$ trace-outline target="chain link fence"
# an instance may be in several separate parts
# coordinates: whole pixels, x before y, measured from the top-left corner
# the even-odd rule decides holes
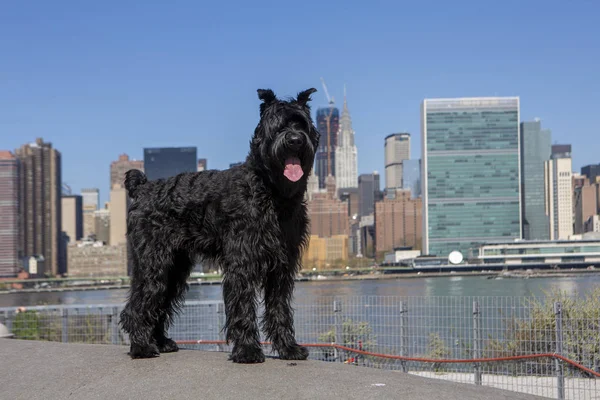
[[[523,297],[402,297],[361,296],[323,297],[312,299],[297,299],[294,304],[296,336],[299,342],[309,344],[338,344],[346,348],[324,347],[311,348],[310,358],[329,362],[341,362],[355,366],[389,369],[431,378],[482,385],[560,399],[600,399],[600,293],[596,291],[584,297],[572,298],[557,292],[543,298]],[[128,337],[119,329],[118,318],[123,305],[39,306],[23,308],[0,308],[0,321],[19,339],[41,340],[80,343],[128,344]],[[168,333],[176,341],[222,341],[225,318],[223,302],[218,301],[188,301]],[[181,347],[218,351],[231,351],[230,345],[220,344],[186,344]],[[375,354],[403,356],[399,359],[380,357]],[[358,354],[348,349],[357,349],[367,353]],[[569,363],[554,356],[564,357]]]

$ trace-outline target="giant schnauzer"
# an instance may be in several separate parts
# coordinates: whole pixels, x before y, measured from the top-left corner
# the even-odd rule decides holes
[[[131,199],[127,220],[127,236],[132,268],[131,286],[127,303],[121,314],[121,325],[129,335],[131,344],[129,355],[133,358],[147,358],[179,350],[175,342],[166,336],[167,329],[181,308],[187,288],[186,281],[197,259],[222,267],[223,273],[222,286],[226,316],[226,340],[233,343],[231,361],[239,363],[258,363],[264,361],[257,321],[257,297],[263,289],[265,310],[261,325],[281,359],[306,360],[309,351],[296,343],[291,304],[295,276],[300,267],[301,254],[308,241],[308,217],[304,198],[320,136],[313,123],[308,103],[316,89],[312,88],[299,93],[295,99],[280,100],[271,90],[257,90],[260,103],[260,119],[250,143],[250,150],[244,164],[223,171],[211,170],[194,173],[185,173],[163,180],[149,181],[138,169],[126,172],[125,186]]]

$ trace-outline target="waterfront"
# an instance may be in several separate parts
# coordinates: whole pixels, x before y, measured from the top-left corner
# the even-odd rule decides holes
[[[431,277],[400,279],[308,281],[297,282],[295,294],[295,298],[299,301],[321,297],[342,296],[542,296],[544,292],[556,288],[571,294],[584,293],[600,285],[600,274],[584,274],[586,275],[560,276],[527,279],[523,278],[490,278],[486,276],[469,276]],[[0,294],[0,307],[12,307],[37,305],[74,304],[90,305],[97,304],[120,304],[126,300],[127,288],[121,289],[97,289],[78,291],[19,293]],[[191,285],[186,300],[221,300],[221,285]]]

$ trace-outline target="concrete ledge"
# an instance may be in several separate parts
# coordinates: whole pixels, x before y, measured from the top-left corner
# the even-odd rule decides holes
[[[473,385],[452,383],[394,372],[315,361],[292,362],[271,358],[261,365],[240,365],[229,362],[227,353],[183,350],[153,359],[131,360],[127,355],[128,348],[120,346],[72,344],[5,339],[0,341],[0,370],[2,374],[0,397],[8,399],[46,400],[71,398],[76,399],[141,399],[145,400],[158,399],[279,399],[428,399],[458,400],[540,399],[538,397]]]

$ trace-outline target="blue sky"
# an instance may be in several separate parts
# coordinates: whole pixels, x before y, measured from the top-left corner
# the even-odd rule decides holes
[[[143,146],[198,146],[198,156],[208,158],[209,167],[221,169],[245,158],[251,134],[258,120],[257,88],[272,88],[278,95],[293,95],[304,88],[317,87],[312,108],[327,104],[319,77],[324,77],[331,93],[341,103],[345,82],[355,131],[360,173],[383,171],[383,138],[390,133],[406,130],[413,135],[412,158],[420,158],[420,103],[425,97],[520,96],[522,121],[541,117],[543,126],[553,130],[553,142],[572,143],[576,171],[583,165],[599,162],[600,67],[600,1],[434,1],[424,2],[372,1],[368,2],[308,1],[215,2],[183,1],[159,2],[133,1],[53,1],[3,2],[0,6],[0,149],[13,149],[40,136],[51,142],[63,155],[63,179],[77,192],[83,187],[100,187],[102,202],[108,199],[110,163],[122,152],[141,160]]]

